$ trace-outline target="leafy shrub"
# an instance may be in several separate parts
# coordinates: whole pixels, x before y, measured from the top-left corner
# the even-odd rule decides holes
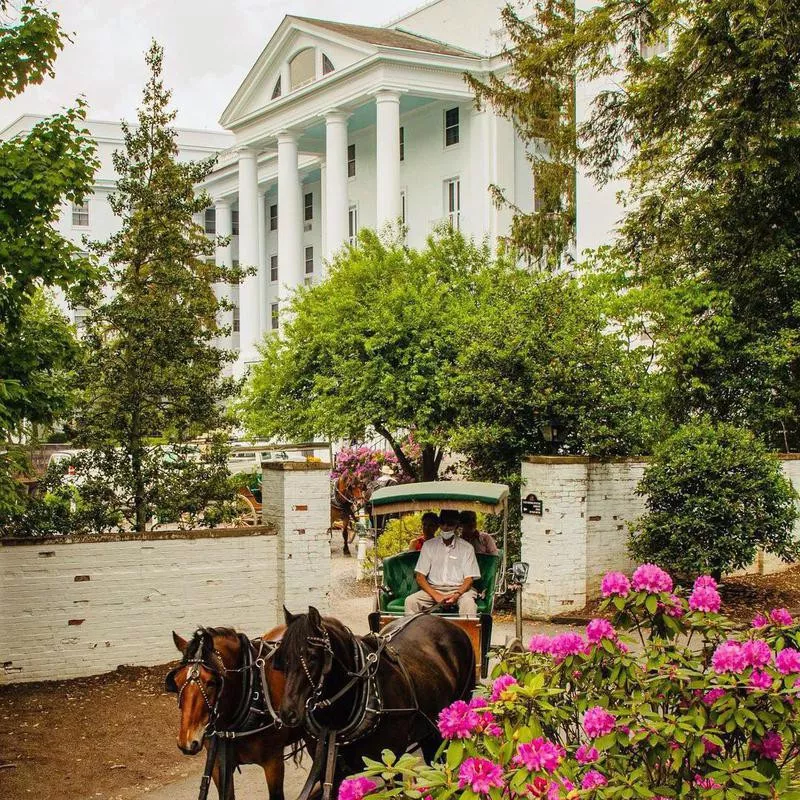
[[[758,615],[749,630],[734,632],[734,626],[719,610],[721,601],[713,578],[701,575],[687,598],[672,589],[672,578],[655,565],[645,564],[630,578],[620,573],[609,573],[603,582],[601,611],[611,616],[590,621],[585,632],[533,637],[526,653],[506,653],[493,673],[493,683],[469,702],[459,701],[440,712],[437,726],[445,739],[438,760],[429,767],[410,754],[397,758],[386,750],[382,763],[368,760],[361,778],[343,782],[339,800],[400,798],[523,800],[664,798],[752,800],[762,797],[799,799],[800,705],[797,700],[800,677],[800,628],[784,608]]]
[[[782,472],[779,463],[752,434],[735,426],[699,421],[682,427],[656,450],[637,491],[647,497],[647,513],[633,526],[629,548],[635,558],[654,562],[690,576],[706,571],[716,576],[748,566],[754,559],[758,547],[789,561],[798,558],[798,545],[793,536],[793,526],[798,514],[795,504],[796,494]]]
[[[384,558],[409,550],[411,542],[422,534],[421,513],[415,513],[400,518],[387,520],[384,529],[378,537],[375,546],[366,553],[363,569],[366,576],[372,573],[376,559],[380,564]]]

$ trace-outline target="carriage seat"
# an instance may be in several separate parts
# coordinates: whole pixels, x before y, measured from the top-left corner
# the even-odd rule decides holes
[[[403,614],[405,598],[419,589],[414,572],[419,556],[419,551],[408,551],[383,559],[383,585],[379,594],[379,606],[381,611],[396,614]],[[499,568],[502,557],[502,550],[498,555],[478,554],[477,558],[481,577],[475,580],[473,586],[479,594],[476,600],[479,615],[492,612]]]

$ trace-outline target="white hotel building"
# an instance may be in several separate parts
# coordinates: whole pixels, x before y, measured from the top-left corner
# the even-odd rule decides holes
[[[258,268],[238,286],[220,287],[234,303],[231,339],[220,344],[239,350],[238,372],[258,358],[257,344],[264,336],[279,329],[281,311],[292,288],[324,279],[327,259],[362,228],[380,228],[400,220],[407,226],[409,246],[421,246],[435,224],[448,220],[467,235],[495,241],[509,230],[510,211],[494,207],[487,187],[496,183],[521,210],[533,210],[534,194],[530,165],[511,123],[489,110],[477,111],[463,73],[483,76],[503,70],[500,10],[505,0],[435,0],[382,28],[290,16],[285,17],[219,118],[228,135],[179,130],[180,157],[195,158],[220,150],[218,165],[202,186],[214,200],[204,219],[208,234],[230,235],[230,245],[217,249],[217,262]],[[601,191],[581,176],[578,182],[578,252],[606,241],[618,215],[614,186]],[[110,233],[104,217],[111,214],[103,194],[114,187],[104,150],[100,152],[104,163],[86,217],[74,209],[66,210],[63,233],[74,238],[76,227],[98,239]],[[579,87],[578,114],[584,109],[591,91]],[[104,140],[104,123],[92,123],[101,145]]]

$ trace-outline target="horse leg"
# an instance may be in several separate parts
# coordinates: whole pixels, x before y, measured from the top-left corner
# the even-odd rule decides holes
[[[347,556],[351,555],[349,547],[348,537],[350,521],[350,517],[348,513],[343,516],[342,537],[343,535],[343,555]]]
[[[219,762],[217,761],[213,767],[212,776],[214,784],[217,790],[218,797],[223,797],[222,793],[220,790],[220,773]],[[224,800],[235,800],[235,794],[233,776],[233,771],[231,769],[229,785],[227,791],[224,796]]]
[[[269,800],[283,800],[284,796],[284,782],[285,764],[282,750],[275,754],[271,755],[269,759],[262,763],[262,767],[264,771],[269,793]]]

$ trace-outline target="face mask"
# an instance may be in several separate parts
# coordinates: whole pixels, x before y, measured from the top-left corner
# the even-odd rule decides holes
[[[442,530],[440,534],[441,538],[446,542],[448,542],[454,537],[455,531],[446,531]]]

